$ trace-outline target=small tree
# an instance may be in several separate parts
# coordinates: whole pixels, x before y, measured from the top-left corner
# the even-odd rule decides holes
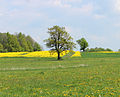
[[[80,50],[83,50],[83,53],[88,46],[88,42],[84,39],[86,38],[82,38],[76,41],[80,46]]]
[[[52,28],[48,28],[49,31],[48,32],[50,36],[48,39],[44,40],[45,43],[46,41],[46,46],[52,49],[50,50],[54,52],[55,51],[56,51],[58,55],[58,60],[60,60],[61,59],[60,54],[62,51],[67,50],[72,50],[75,46],[76,45],[72,42],[73,38],[68,34],[69,33],[65,31],[65,27],[53,26]]]
[[[112,51],[112,49],[107,48],[106,51]]]

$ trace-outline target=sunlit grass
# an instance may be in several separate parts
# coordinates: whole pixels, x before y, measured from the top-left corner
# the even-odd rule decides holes
[[[0,58],[0,97],[65,97],[63,96],[72,97],[119,97],[120,95],[120,69],[119,71],[120,65],[120,56],[119,54],[115,54],[107,53],[108,54],[100,53],[81,53],[82,57],[63,58],[63,60],[57,61],[55,57],[48,58],[32,57],[28,57],[22,58],[24,57],[18,58],[20,57],[14,58],[10,58],[8,57],[4,58]]]
[[[54,58],[4,58],[0,58],[0,97],[62,97],[66,96],[71,97],[119,97],[120,95],[120,74],[119,70],[120,66],[120,58],[118,55],[117,57],[113,56],[109,57],[110,56],[106,56],[102,58],[102,56],[97,58],[85,55],[83,56],[87,58],[79,57],[69,58],[58,61]],[[26,69],[21,69],[21,68],[25,68]],[[82,53],[82,55],[84,54],[86,53]]]

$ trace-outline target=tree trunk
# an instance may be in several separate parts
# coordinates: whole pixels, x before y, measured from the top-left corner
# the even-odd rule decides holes
[[[83,49],[83,52],[85,52],[85,49]]]
[[[60,60],[61,59],[60,54],[60,52],[58,52],[58,60]]]

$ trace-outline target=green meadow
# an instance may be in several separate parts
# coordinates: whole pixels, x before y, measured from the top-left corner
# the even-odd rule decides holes
[[[55,58],[0,58],[0,97],[65,97],[63,96],[70,97],[120,97],[120,53],[81,53],[82,57],[73,57],[75,58],[64,57],[63,60],[57,61],[57,59]]]

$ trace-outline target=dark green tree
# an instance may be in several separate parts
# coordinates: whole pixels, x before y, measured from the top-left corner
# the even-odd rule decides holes
[[[27,43],[30,51],[33,51],[34,49],[34,47],[35,41],[32,39],[33,38],[28,35],[26,38]]]
[[[33,38],[28,35],[28,36],[23,35],[25,34],[19,33],[15,33],[14,35],[9,33],[0,33],[0,45],[1,43],[3,47],[3,51],[1,52],[4,52],[11,51],[9,52],[13,51],[17,51],[15,50],[22,51],[35,51],[33,50],[38,51],[42,50],[41,46],[36,42],[32,39]],[[20,49],[18,46],[18,50],[15,46],[15,44],[18,45],[19,43],[20,47]]]
[[[35,42],[33,38],[32,37],[28,35],[27,37],[26,35],[26,40],[29,41],[33,48]]]
[[[112,51],[112,49],[107,48],[106,51]]]
[[[80,46],[80,50],[83,50],[83,53],[88,46],[88,42],[84,39],[86,38],[82,38],[76,41],[79,45]]]
[[[50,36],[48,39],[44,40],[45,43],[46,41],[46,46],[52,49],[50,50],[54,52],[55,51],[56,51],[58,55],[58,60],[60,60],[61,59],[60,54],[62,51],[67,50],[72,50],[75,46],[76,45],[72,42],[73,38],[68,34],[69,33],[65,31],[65,27],[53,26],[52,28],[48,28],[48,32]]]
[[[8,31],[7,36],[7,48],[9,52],[16,52],[21,50],[21,48],[18,41],[17,42],[17,37],[13,35],[10,35]]]
[[[33,50],[33,48],[30,42],[31,41],[27,41],[27,44],[29,48],[29,51],[32,52]]]
[[[0,42],[0,52],[3,52],[3,46]]]
[[[26,40],[25,35],[20,32],[17,36],[20,46],[22,47],[22,51],[30,51],[28,44]]]
[[[41,51],[42,49],[40,45],[36,42],[34,44],[34,51]]]
[[[7,50],[7,33],[0,33],[0,42],[3,46],[3,49],[6,50]]]

